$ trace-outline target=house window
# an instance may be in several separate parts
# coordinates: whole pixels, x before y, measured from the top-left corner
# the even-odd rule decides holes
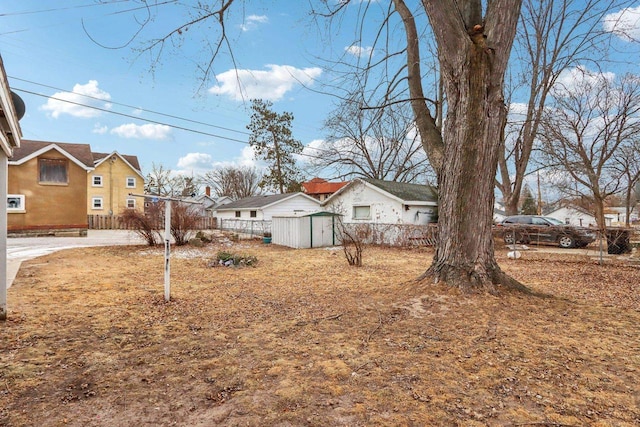
[[[39,159],[39,182],[41,183],[68,184],[68,161],[65,159]]]
[[[103,177],[100,175],[94,175],[92,178],[92,186],[95,187],[102,187],[103,185]]]
[[[370,206],[354,206],[353,209],[353,219],[369,219],[371,218],[370,211]]]
[[[26,212],[25,207],[25,195],[9,194],[7,197],[7,213],[16,212]]]
[[[100,210],[103,209],[103,198],[101,197],[93,197],[92,200],[92,209]]]
[[[135,209],[136,206],[135,203],[136,202],[135,199],[129,198],[127,199],[126,200],[126,205],[127,209]]]
[[[257,216],[257,211],[255,210],[251,210],[250,213],[250,217],[252,218],[256,218]]]
[[[241,211],[235,211],[235,216],[236,218],[240,218],[241,216]]]
[[[136,181],[135,177],[127,177],[126,180],[126,187],[129,188],[135,188],[136,186]]]

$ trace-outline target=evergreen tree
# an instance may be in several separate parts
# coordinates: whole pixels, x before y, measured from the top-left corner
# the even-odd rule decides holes
[[[524,197],[521,208],[521,214],[528,215],[533,215],[537,214],[537,205],[535,200],[528,186],[525,186],[523,192]]]
[[[284,194],[289,187],[301,181],[301,175],[295,161],[294,155],[302,152],[303,146],[301,142],[293,138],[291,128],[293,117],[292,113],[285,112],[281,114],[272,111],[272,102],[254,99],[251,106],[252,111],[251,122],[246,128],[251,131],[249,142],[257,158],[267,163],[268,171],[263,175],[260,188],[272,188]]]

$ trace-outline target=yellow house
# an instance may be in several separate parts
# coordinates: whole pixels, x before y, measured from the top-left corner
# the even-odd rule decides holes
[[[93,159],[89,145],[40,141],[22,140],[20,147],[16,148],[8,163],[8,184],[7,207],[8,216],[7,231],[12,234],[46,235],[51,234],[58,235],[69,234],[85,236],[88,228],[86,209],[87,199],[87,174],[93,170]]]
[[[122,155],[115,151],[111,153],[92,153],[94,161],[94,169],[87,174],[87,187],[88,191],[87,202],[87,215],[119,215],[126,209],[134,209],[144,212],[144,199],[131,196],[130,194],[144,194],[144,180],[137,157],[129,155]]]

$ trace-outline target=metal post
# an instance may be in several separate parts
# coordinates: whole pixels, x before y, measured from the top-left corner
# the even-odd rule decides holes
[[[171,216],[171,200],[165,200],[165,256],[164,279],[164,291],[165,301],[170,301],[170,244]]]

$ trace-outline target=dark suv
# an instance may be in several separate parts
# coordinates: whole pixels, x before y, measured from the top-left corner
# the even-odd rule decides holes
[[[565,224],[561,221],[554,218],[531,215],[518,215],[505,218],[498,226],[502,236],[506,244],[513,244],[519,242],[527,244],[532,243],[547,243],[558,244],[561,248],[584,247],[596,240],[596,233],[587,228],[569,225]]]

